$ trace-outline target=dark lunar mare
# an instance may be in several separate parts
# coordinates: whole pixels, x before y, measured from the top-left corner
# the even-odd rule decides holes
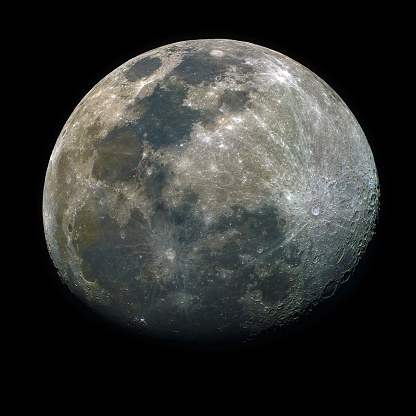
[[[190,140],[190,135],[193,124],[199,120],[199,111],[182,105],[186,95],[187,89],[172,85],[162,86],[158,83],[151,95],[147,96],[142,99],[137,99],[135,104],[146,109],[146,111],[132,127],[137,134],[149,142],[154,149],[172,144],[178,145]]]
[[[260,282],[255,288],[263,292],[263,300],[272,303],[285,298],[289,286],[286,275],[281,275],[274,265],[277,259],[282,258],[289,263],[295,261],[290,257],[282,257],[283,250],[279,244],[286,238],[283,229],[284,221],[278,217],[276,208],[266,205],[253,212],[249,212],[243,207],[234,205],[232,214],[222,216],[207,228],[196,214],[193,206],[197,201],[197,194],[188,190],[182,204],[172,209],[167,208],[159,198],[155,199],[155,212],[148,222],[137,209],[132,210],[130,220],[122,229],[110,215],[102,212],[99,203],[95,206],[94,218],[105,217],[93,225],[97,234],[101,228],[106,230],[102,239],[95,241],[80,253],[84,261],[83,271],[86,278],[96,281],[114,296],[112,306],[105,308],[107,313],[125,315],[120,305],[132,304],[131,313],[139,311],[148,326],[162,335],[173,332],[188,333],[207,341],[221,337],[228,338],[233,334],[245,334],[245,328],[239,327],[237,318],[245,314],[244,305],[239,300],[245,293],[247,286],[256,280]],[[214,252],[207,244],[208,238],[231,232],[236,236]],[[165,251],[172,246],[176,252],[175,269],[163,256]],[[179,313],[171,297],[177,296],[178,302],[183,298],[183,308]],[[257,275],[262,268],[269,270],[267,277]],[[160,284],[154,280],[155,273],[160,275]],[[160,240],[154,238],[155,233],[163,233]],[[163,268],[164,264],[171,266],[166,272]],[[123,316],[131,321],[135,316]],[[138,322],[138,330],[144,329]],[[169,243],[163,247],[164,240]]]
[[[95,143],[95,147],[98,152],[98,158],[95,160],[92,173],[97,179],[108,181],[111,183],[121,180],[128,180],[134,173],[142,158],[143,148],[142,142],[136,132],[129,126],[119,128],[117,127],[110,131],[104,139]]]
[[[211,54],[209,50],[202,50],[197,53],[191,53],[184,55],[183,59],[180,64],[175,67],[171,73],[173,75],[191,85],[197,85],[203,82],[212,83],[221,79],[222,74],[223,74],[233,66],[238,70],[240,74],[253,73],[253,67],[244,63],[244,59],[233,56],[224,56],[219,59]]]
[[[156,57],[146,57],[140,60],[139,60],[132,65],[125,73],[126,78],[131,82],[139,80],[142,78],[150,75],[161,66],[162,62],[160,58]]]

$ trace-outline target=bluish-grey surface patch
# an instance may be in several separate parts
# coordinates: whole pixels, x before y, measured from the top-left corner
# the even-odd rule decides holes
[[[249,99],[248,93],[246,91],[238,90],[232,90],[226,89],[222,95],[220,101],[222,109],[230,113],[236,113],[240,112],[245,108],[247,103]]]
[[[116,181],[121,180],[127,180],[134,172],[142,158],[143,150],[143,144],[136,132],[131,128],[127,126],[122,128],[117,127],[110,131],[105,138],[94,145],[98,152],[98,156],[94,163],[92,172],[95,177],[100,180]]]
[[[160,58],[156,57],[146,57],[139,60],[135,63],[126,71],[125,75],[128,80],[132,82],[136,81],[151,74],[161,66],[162,62]]]
[[[160,84],[157,84],[152,94],[142,99],[139,104],[147,108],[147,110],[132,127],[136,131],[138,135],[144,138],[153,148],[157,149],[160,147],[174,144],[178,145],[189,141],[193,123],[199,121],[199,111],[182,105],[186,95],[186,89],[181,86],[169,86],[162,88]]]
[[[203,82],[211,83],[220,80],[223,74],[229,70],[231,66],[235,65],[242,74],[254,71],[251,66],[246,64],[241,60],[228,55],[220,57],[213,56],[207,51],[199,51],[198,54],[191,53],[184,56],[182,62],[172,70],[171,74],[174,75],[188,83],[193,85],[197,85]]]

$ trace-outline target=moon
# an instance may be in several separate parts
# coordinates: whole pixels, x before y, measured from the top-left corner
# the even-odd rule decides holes
[[[245,342],[265,333],[277,333],[306,315],[348,280],[374,233],[379,206],[379,184],[374,158],[363,131],[348,107],[330,86],[303,65],[280,53],[252,43],[222,39],[205,39],[179,42],[154,49],[130,60],[113,71],[92,88],[76,107],[61,131],[50,158],[45,178],[43,198],[43,223],[48,250],[62,280],[78,299],[97,314],[137,333],[164,340],[216,343]]]

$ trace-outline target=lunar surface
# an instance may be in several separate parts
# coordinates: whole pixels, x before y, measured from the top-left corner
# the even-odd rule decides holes
[[[180,42],[161,47],[129,60],[100,81],[79,103],[64,126],[51,155],[45,179],[43,199],[43,222],[48,249],[61,278],[77,298],[98,314],[138,333],[161,339],[218,343],[251,340],[266,332],[278,332],[306,314],[345,283],[365,250],[374,230],[378,210],[379,190],[377,173],[372,153],[362,129],[344,102],[325,82],[305,67],[286,56],[261,46],[235,40],[207,39]]]

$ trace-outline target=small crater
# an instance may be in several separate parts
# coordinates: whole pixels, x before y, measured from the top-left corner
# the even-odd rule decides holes
[[[173,261],[176,257],[176,253],[173,249],[169,248],[167,251],[166,249],[165,256],[169,261]]]
[[[73,229],[73,227],[71,223],[69,223],[67,227],[69,233],[72,233]]]
[[[330,281],[326,286],[322,295],[324,299],[327,299],[333,296],[336,290],[338,285],[336,281]]]
[[[311,214],[315,216],[318,216],[320,212],[320,210],[319,206],[315,206],[317,207],[313,207],[311,210]]]
[[[220,57],[224,55],[224,52],[220,50],[216,49],[214,49],[210,51],[210,55],[213,56],[215,56]]]

